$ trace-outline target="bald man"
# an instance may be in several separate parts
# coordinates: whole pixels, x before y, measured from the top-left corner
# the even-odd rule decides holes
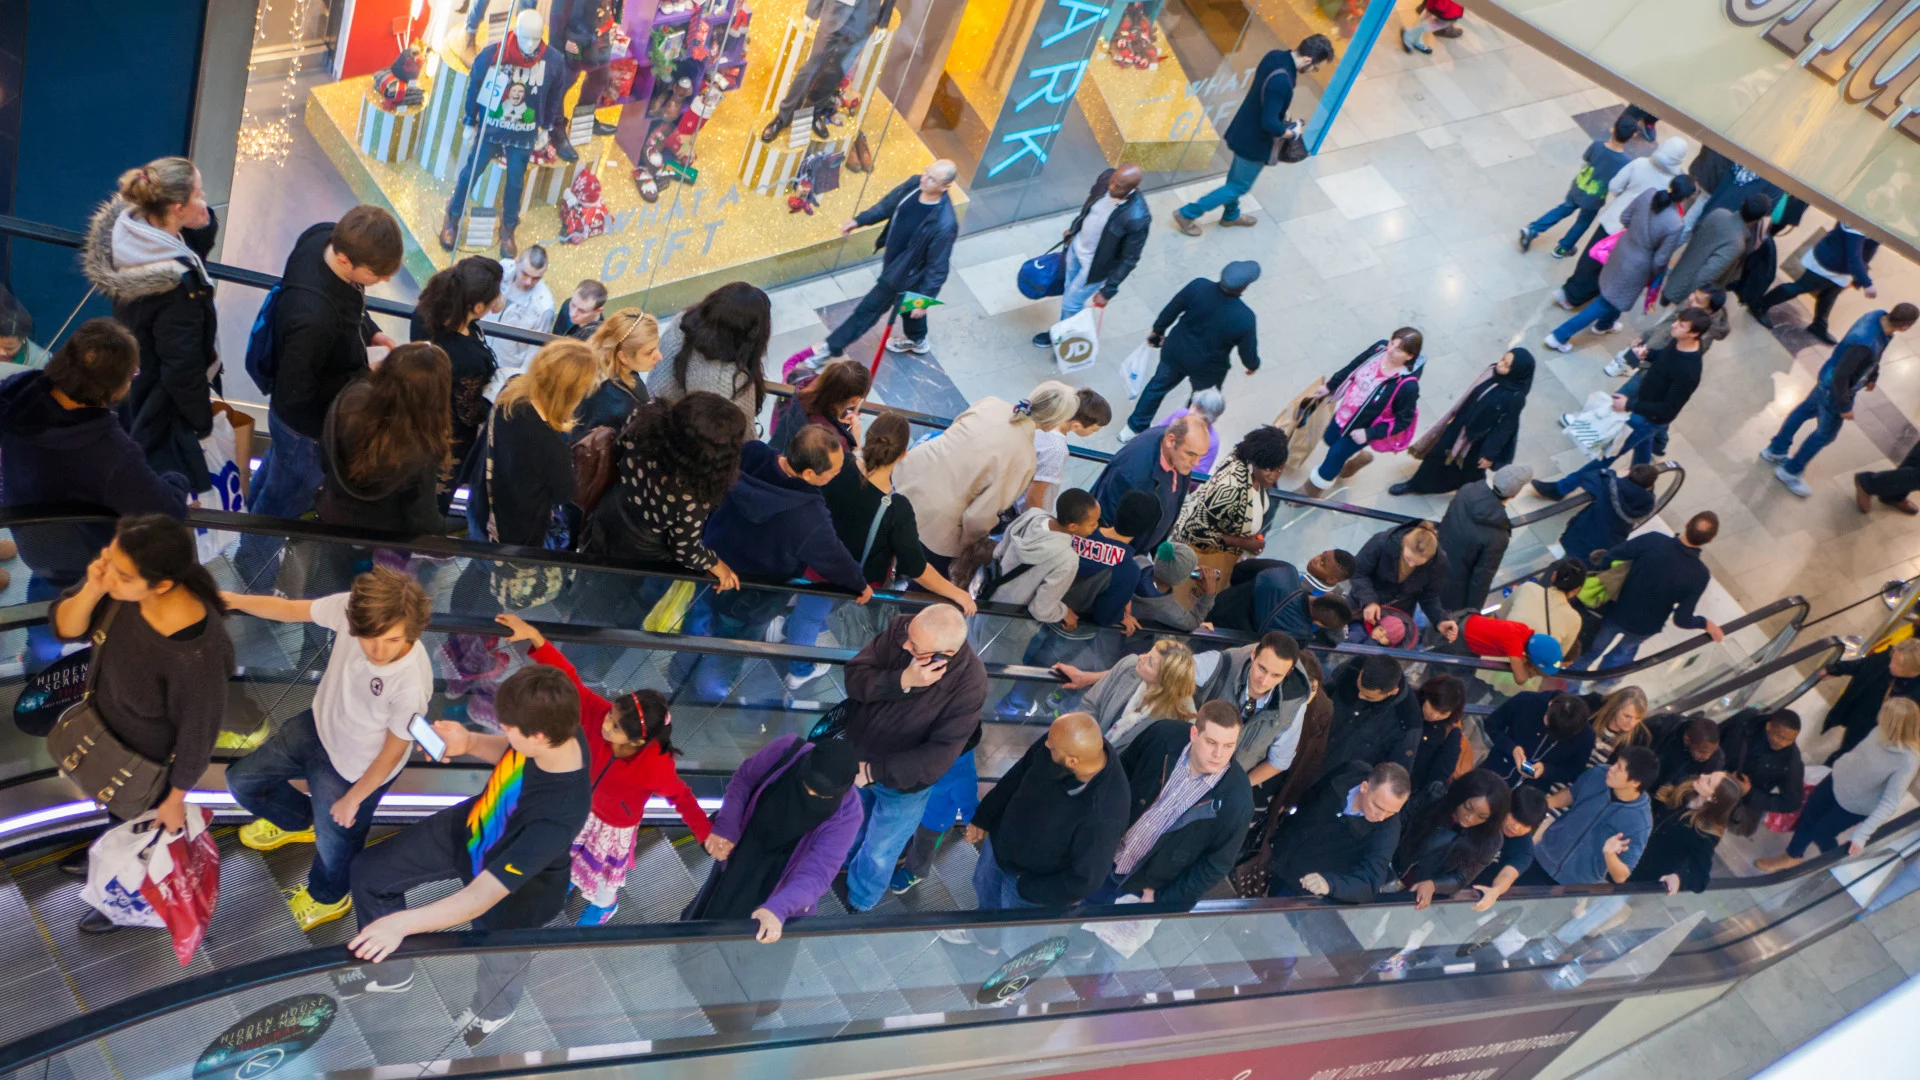
[[[875,249],[883,255],[877,281],[852,313],[831,332],[824,347],[829,359],[842,359],[847,348],[882,319],[892,320],[907,292],[936,298],[946,279],[958,226],[949,191],[957,176],[957,164],[944,158],[930,163],[921,175],[902,182],[867,209],[842,225],[842,237],[859,228],[885,223],[875,238]],[[904,314],[904,333],[890,339],[888,349],[899,353],[927,354],[926,310],[922,307]]]
[[[1084,901],[1104,884],[1129,821],[1131,797],[1128,780],[1117,753],[1106,743],[1093,716],[1077,712],[1060,716],[982,800],[964,836],[982,849],[972,878],[980,910],[1071,907]],[[940,938],[955,944],[974,944],[991,953],[1016,953],[1045,932],[1025,927],[981,932],[943,931]]]
[[[867,911],[877,904],[891,880],[898,858],[919,824],[934,785],[955,768],[972,771],[971,755],[966,753],[978,730],[989,682],[983,663],[968,643],[966,619],[954,607],[936,603],[911,616],[899,615],[846,666],[845,734],[860,758],[859,788],[865,809],[863,833],[848,862],[847,901],[854,910]]]
[[[1137,164],[1128,164],[1101,172],[1078,214],[1064,234],[1064,291],[1060,311],[1062,321],[1081,311],[1090,301],[1095,308],[1103,308],[1137,264],[1145,244],[1152,215],[1139,188],[1145,174]],[[1032,339],[1035,347],[1051,348],[1051,334],[1044,330]]]

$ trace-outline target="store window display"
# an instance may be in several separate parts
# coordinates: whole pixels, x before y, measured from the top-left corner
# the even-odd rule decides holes
[[[559,113],[563,64],[557,51],[543,41],[543,22],[534,10],[516,14],[511,34],[479,51],[468,84],[465,119],[473,149],[464,159],[437,236],[442,251],[454,251],[475,172],[490,165],[496,156],[505,160],[505,189],[499,229],[500,255],[507,260],[517,257],[516,234],[528,165],[534,156],[552,152],[548,133]]]
[[[800,66],[779,104],[775,116],[762,130],[761,141],[771,143],[793,124],[796,114],[803,109],[809,111],[809,123],[813,137],[824,141],[833,135],[828,125],[837,110],[842,88],[850,84],[859,50],[876,31],[890,23],[896,0],[807,0],[807,18],[817,20],[807,60]]]

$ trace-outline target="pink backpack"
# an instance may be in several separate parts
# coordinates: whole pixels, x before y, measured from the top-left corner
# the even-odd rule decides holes
[[[1414,420],[1404,429],[1395,429],[1387,436],[1370,441],[1367,448],[1378,453],[1391,453],[1403,451],[1409,447],[1413,441],[1418,427],[1418,412],[1416,407]],[[1416,377],[1412,375],[1406,375],[1398,378],[1381,415],[1385,418],[1390,426],[1394,423],[1392,412],[1393,403],[1400,387]]]

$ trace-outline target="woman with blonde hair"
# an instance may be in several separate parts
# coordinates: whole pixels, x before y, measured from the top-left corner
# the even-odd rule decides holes
[[[1769,872],[1790,868],[1802,862],[1811,844],[1827,851],[1837,844],[1839,834],[1852,827],[1849,855],[1859,855],[1877,830],[1891,819],[1920,768],[1920,705],[1904,697],[1889,697],[1880,708],[1878,726],[1858,746],[1835,760],[1829,775],[1808,798],[1785,854],[1756,861],[1756,868]]]
[[[575,441],[596,428],[607,427],[622,431],[633,413],[650,398],[642,376],[653,370],[662,357],[658,320],[637,308],[628,308],[612,313],[597,328],[588,342],[595,355],[601,383],[578,406],[572,436]]]
[[[1609,763],[1617,751],[1628,746],[1648,746],[1651,742],[1651,734],[1643,724],[1649,710],[1648,697],[1641,688],[1629,685],[1617,689],[1608,694],[1594,710],[1590,722],[1596,740],[1588,762],[1589,766]]]
[[[1197,710],[1195,705],[1196,675],[1193,655],[1186,643],[1164,638],[1129,663],[1123,662],[1086,682],[1087,674],[1060,664],[1055,668],[1068,676],[1069,687],[1091,686],[1080,707],[1095,718],[1113,748],[1122,750],[1137,733],[1158,719],[1192,720]]]
[[[562,339],[543,346],[523,373],[509,380],[499,394],[476,447],[478,463],[469,478],[468,526],[470,539],[525,546],[563,549],[570,546],[564,509],[574,496],[574,470],[566,435],[574,428],[576,409],[599,378],[598,358],[586,343]]]
[[[1702,892],[1707,888],[1715,851],[1744,795],[1739,783],[1726,771],[1700,774],[1662,788],[1654,795],[1654,823],[1641,858],[1628,878],[1628,882],[1661,882],[1670,896],[1684,888],[1692,892]]]
[[[1441,604],[1440,593],[1449,573],[1446,553],[1440,549],[1434,523],[1422,520],[1388,528],[1368,539],[1356,557],[1356,568],[1349,585],[1351,601],[1356,613],[1369,625],[1379,620],[1382,608],[1394,608],[1411,614],[1416,606],[1425,611],[1429,623],[1450,642],[1458,636],[1458,624]]]
[[[1077,390],[1063,382],[1047,381],[1038,385],[1027,399],[1012,404],[995,397],[982,398],[960,414],[944,432],[911,448],[895,469],[894,488],[914,503],[919,536],[930,563],[949,578],[952,559],[993,530],[1001,515],[1027,492],[1038,464],[1033,439],[1036,430],[1056,428],[1074,418],[1081,404]]]
[[[140,347],[140,364],[120,411],[127,431],[156,473],[177,472],[186,478],[190,492],[206,491],[213,484],[200,441],[211,433],[214,419],[212,397],[219,392],[216,315],[212,284],[203,261],[211,249],[217,229],[196,166],[184,157],[165,157],[121,174],[115,195],[95,212],[82,248],[83,272],[111,303],[114,317],[132,332]]]

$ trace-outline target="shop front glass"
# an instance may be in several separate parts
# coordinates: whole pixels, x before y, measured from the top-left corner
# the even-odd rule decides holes
[[[842,237],[842,223],[942,157],[959,166],[952,196],[965,233],[1078,208],[1099,170],[1131,161],[1146,170],[1148,189],[1194,187],[1223,172],[1229,159],[1220,138],[1262,56],[1312,33],[1329,33],[1343,52],[1364,0],[330,0],[302,0],[309,24],[332,36],[331,71],[298,79],[301,99],[288,109],[356,199],[392,207],[407,232],[407,271],[416,283],[467,254],[498,255],[509,228],[517,247],[543,246],[556,296],[584,278],[604,282],[612,304],[670,313],[727,280],[769,287],[854,263],[874,253],[873,230]],[[346,208],[317,206],[288,183],[283,214],[311,221]],[[1312,116],[1326,73],[1303,79],[1292,113]],[[243,167],[235,185],[279,183],[273,172]],[[255,82],[279,75],[259,66]]]

